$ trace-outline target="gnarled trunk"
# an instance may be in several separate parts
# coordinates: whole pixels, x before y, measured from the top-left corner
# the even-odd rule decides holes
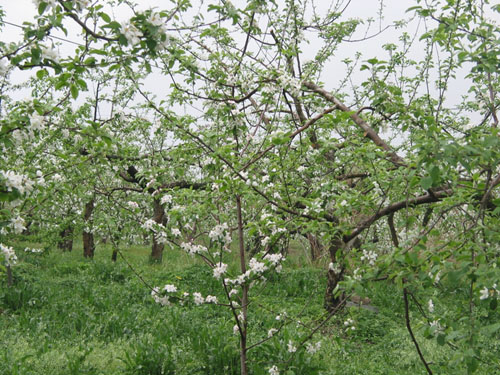
[[[89,230],[87,231],[88,227],[92,224],[90,219],[94,209],[94,198],[85,205],[84,218],[85,228],[83,232],[83,254],[85,258],[93,258],[95,250],[95,246],[93,233]]]
[[[326,310],[330,312],[333,311],[342,303],[343,297],[342,295],[335,296],[334,294],[339,282],[343,280],[345,269],[344,261],[341,256],[345,248],[345,244],[339,236],[332,240],[328,250],[329,250],[331,264],[335,267],[329,267],[327,275],[327,285],[325,293],[324,306]]]
[[[334,267],[329,268],[327,276],[327,286],[325,294],[325,309],[331,312],[338,308],[340,304],[345,303],[345,295],[341,292],[337,297],[334,294],[339,282],[344,279],[346,268],[346,262],[345,257],[350,248],[359,248],[362,244],[361,240],[357,237],[346,243],[342,239],[341,235],[337,235],[332,241],[329,248],[330,259]]]
[[[153,219],[156,223],[164,225],[166,224],[166,218],[164,209],[159,199],[154,199],[153,206]],[[161,262],[164,248],[164,244],[157,241],[156,235],[153,235],[153,240],[151,256],[152,260],[157,262]]]

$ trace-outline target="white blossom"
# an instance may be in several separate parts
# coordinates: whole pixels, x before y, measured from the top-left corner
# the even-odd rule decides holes
[[[6,178],[5,184],[8,190],[8,191],[12,191],[15,187],[21,194],[32,191],[33,189],[34,182],[24,175],[18,174],[12,171],[1,171],[0,173],[5,180]]]
[[[42,130],[45,120],[44,116],[40,115],[35,111],[34,113],[29,116],[30,121],[30,125],[31,129],[36,130]]]
[[[433,313],[434,311],[434,305],[432,300],[431,298],[428,302],[428,309],[430,313]]]
[[[249,262],[249,266],[251,271],[257,274],[265,272],[268,268],[265,264],[265,263],[257,261],[255,258],[251,258]]]
[[[177,288],[176,286],[171,284],[167,284],[166,286],[165,284],[164,291],[171,293],[173,293],[177,292]]]
[[[0,243],[0,252],[2,252],[7,266],[12,266],[16,264],[17,262],[17,257],[12,247],[9,247]]]
[[[306,344],[306,351],[310,354],[315,354],[316,352],[320,350],[321,346],[321,341],[319,341],[315,344],[309,343]]]
[[[208,303],[212,303],[216,304],[218,301],[217,302],[217,297],[215,296],[209,295],[205,298],[205,302]]]
[[[139,208],[139,206],[137,202],[132,201],[128,201],[127,204],[129,207],[134,209]]]
[[[225,240],[225,233],[228,229],[228,227],[227,223],[222,223],[224,224],[216,225],[209,233],[209,238],[213,241],[221,240]]]
[[[278,330],[274,328],[270,328],[272,329],[269,329],[267,334],[268,338],[271,338],[277,331],[278,333]]]
[[[157,303],[163,306],[170,305],[169,298],[168,296],[162,296],[160,295],[160,291],[158,287],[152,288],[151,295],[155,301]]]
[[[177,237],[181,235],[181,231],[177,228],[173,228],[172,227],[171,232],[174,237]]]
[[[361,261],[368,261],[368,262],[370,266],[374,266],[375,264],[375,262],[378,256],[375,252],[370,250],[370,251],[363,250],[363,254],[361,258]]]
[[[11,219],[11,225],[13,229],[16,234],[22,233],[26,228],[24,219],[18,216],[16,217]]]
[[[147,230],[153,230],[154,224],[155,226],[155,221],[151,219],[149,219],[142,225],[142,229],[143,228]]]
[[[276,253],[278,254],[266,254],[263,259],[266,260],[268,260],[273,266],[277,266],[284,258],[282,254]]]
[[[43,251],[43,249],[31,248],[27,247],[23,250],[26,251],[24,252],[36,254],[44,252]]]
[[[269,375],[278,375],[280,374],[279,372],[279,368],[278,370],[277,366],[273,365],[269,370]]]
[[[193,292],[194,302],[196,305],[200,305],[204,303],[205,301],[205,300],[199,292],[195,292],[194,294]]]
[[[345,321],[344,322],[344,326],[346,326],[346,329],[355,330],[354,321],[353,319],[349,318]]]
[[[489,298],[490,295],[489,290],[487,287],[484,287],[480,292],[480,299],[483,300]]]
[[[434,327],[437,330],[441,330],[442,328],[438,320],[433,320],[435,321],[430,322],[430,327]]]
[[[336,274],[339,275],[341,272],[341,268],[338,264],[331,262],[330,261],[328,268]]]
[[[297,347],[293,345],[293,343],[290,339],[287,345],[287,348],[288,352],[293,353],[297,351]]]
[[[41,57],[45,59],[51,60],[55,62],[58,62],[59,58],[58,52],[52,48],[47,48],[49,47],[42,46],[41,49]]]
[[[163,26],[165,23],[162,19],[158,12],[156,13],[152,12],[149,17],[148,20],[148,22],[154,26],[160,27],[158,26]]]
[[[165,195],[161,198],[160,203],[163,205],[167,203],[169,203],[169,205],[172,201],[172,196],[168,194]]]
[[[129,44],[134,45],[140,43],[140,39],[143,35],[140,30],[137,29],[134,25],[129,22],[128,22],[121,25],[121,31],[120,29],[121,34],[123,34],[127,40]]]
[[[215,266],[213,270],[213,274],[216,279],[220,279],[221,275],[222,275],[226,272],[227,268],[227,264],[220,262]]]

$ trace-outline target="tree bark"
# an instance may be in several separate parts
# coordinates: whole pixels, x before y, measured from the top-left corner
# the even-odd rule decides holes
[[[166,224],[166,218],[164,209],[161,204],[159,199],[154,199],[153,206],[153,219],[156,223],[164,225]],[[152,260],[156,262],[161,262],[164,248],[164,244],[158,242],[156,235],[153,235],[153,240],[151,256]]]
[[[60,233],[60,239],[58,243],[58,248],[64,251],[68,251],[71,252],[73,248],[73,226],[72,225],[65,227]]]
[[[337,309],[344,299],[342,295],[336,296],[334,294],[336,288],[339,282],[343,280],[345,268],[343,264],[339,264],[339,259],[337,259],[337,255],[339,255],[344,251],[345,245],[340,236],[337,236],[331,243],[329,247],[330,260],[332,264],[336,265],[341,268],[337,270],[332,269],[329,267],[327,275],[327,288],[326,286],[324,305],[325,309],[330,312],[334,311]]]
[[[309,240],[311,254],[311,258],[313,262],[317,260],[321,255],[323,247],[317,237],[309,233],[307,235],[308,242]]]
[[[247,320],[248,298],[248,284],[244,283],[242,286],[242,293],[241,308],[243,321],[240,321],[240,363],[241,367],[240,372],[241,375],[248,375],[247,360]],[[237,206],[238,226],[239,248],[241,274],[246,274],[246,262],[245,255],[244,238],[241,202],[240,196],[236,196],[236,200]]]
[[[8,265],[6,266],[7,272],[7,283],[8,287],[11,287],[13,284],[13,277],[11,267],[12,266]]]
[[[87,231],[89,225],[91,225],[91,216],[93,212],[94,208],[94,199],[92,199],[85,205],[84,218],[85,228],[83,232],[83,254],[85,258],[93,258],[94,256],[95,249],[94,236],[91,230]]]

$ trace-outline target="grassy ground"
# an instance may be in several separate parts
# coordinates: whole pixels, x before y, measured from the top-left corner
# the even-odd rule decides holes
[[[133,270],[120,257],[115,265],[110,261],[111,249],[99,249],[94,260],[84,260],[79,249],[67,254],[55,250],[43,255],[21,254],[19,265],[14,269],[15,286],[8,289],[2,280],[0,294],[0,374],[239,374],[238,339],[233,333],[234,320],[224,308],[211,305],[196,307],[162,307],[154,303],[144,282],[153,286],[174,283],[189,291],[222,296],[220,287],[208,268],[185,254],[167,251],[162,265],[148,262],[148,248],[130,247],[122,251]],[[380,285],[371,291],[372,303],[380,309],[378,314],[363,309],[351,308],[336,316],[315,335],[312,342],[321,341],[321,350],[312,356],[299,350],[293,358],[286,348],[289,340],[296,342],[306,331],[302,324],[311,324],[324,314],[322,303],[325,281],[323,268],[313,266],[298,254],[286,264],[283,272],[273,277],[264,288],[253,294],[258,303],[251,304],[249,314],[250,344],[266,337],[268,329],[277,325],[276,315],[286,310],[288,315],[301,320],[300,324],[291,324],[276,337],[250,351],[251,374],[267,374],[270,366],[290,361],[289,374],[426,374],[405,328],[401,299],[389,285]],[[434,340],[425,340],[416,326],[417,336],[428,359],[439,369],[439,361],[452,355],[447,347],[438,346]],[[356,330],[347,332],[343,323],[348,318],[355,320]],[[435,373],[461,374],[459,368],[449,368]]]

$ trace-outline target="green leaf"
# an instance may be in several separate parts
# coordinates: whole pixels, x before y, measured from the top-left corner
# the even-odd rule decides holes
[[[491,310],[495,310],[497,308],[498,304],[498,300],[495,298],[493,298],[490,302],[490,308]]]
[[[468,370],[468,374],[472,374],[473,373],[478,369],[479,365],[479,361],[474,357],[468,357],[466,361]]]
[[[422,178],[420,182],[421,187],[426,190],[427,190],[431,187],[433,182],[433,178],[431,176],[427,176],[423,178]]]
[[[488,325],[481,328],[481,332],[484,334],[489,336],[495,334],[500,328],[500,323],[496,323],[494,324]]]
[[[41,69],[36,72],[36,75],[38,79],[43,79],[46,75],[47,77],[48,73],[46,69]]]
[[[71,97],[72,95],[73,99],[76,99],[77,98],[79,94],[79,90],[77,86],[73,84],[70,87]]]
[[[110,23],[111,21],[111,19],[109,15],[103,12],[99,12],[98,14],[105,22]]]
[[[48,5],[49,4],[45,2],[41,2],[38,7],[38,11],[39,15],[42,15],[46,9]]]
[[[436,340],[437,338],[437,341],[438,345],[443,346],[445,345],[446,341],[446,336],[443,334],[438,334]]]
[[[119,30],[121,29],[121,25],[120,23],[116,21],[113,21],[104,26],[115,30]]]
[[[432,179],[433,184],[435,184],[439,182],[440,178],[440,172],[439,167],[435,166],[434,165],[430,171],[430,176]]]

